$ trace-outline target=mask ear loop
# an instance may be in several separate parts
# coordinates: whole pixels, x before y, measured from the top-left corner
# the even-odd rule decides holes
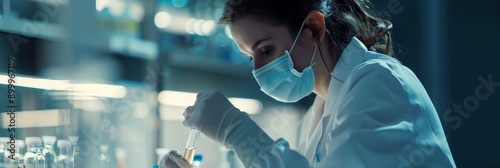
[[[303,24],[302,22],[301,28],[300,28],[298,33],[295,39],[293,44],[292,45],[289,53],[291,53],[297,41],[304,26],[306,22],[307,18],[305,20],[304,18]]]
[[[316,53],[316,49],[317,51],[318,44],[316,44],[315,47],[312,58],[310,62],[310,64],[311,68],[316,62],[313,63]]]

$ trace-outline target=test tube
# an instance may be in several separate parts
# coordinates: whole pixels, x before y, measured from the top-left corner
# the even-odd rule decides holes
[[[195,152],[199,137],[200,134],[198,130],[194,128],[191,128],[190,131],[187,144],[186,149],[184,156],[185,159],[191,164],[192,164],[194,158]]]

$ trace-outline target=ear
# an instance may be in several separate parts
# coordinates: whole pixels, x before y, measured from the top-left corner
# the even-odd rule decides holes
[[[324,17],[319,11],[313,10],[307,15],[307,19],[306,24],[311,30],[316,41],[314,42],[318,42],[318,43],[323,40],[325,33],[325,19]],[[317,38],[316,35],[314,32],[315,32],[317,33]]]

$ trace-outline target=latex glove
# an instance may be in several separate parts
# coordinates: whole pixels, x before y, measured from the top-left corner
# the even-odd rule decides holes
[[[220,92],[203,92],[198,94],[194,105],[187,108],[184,113],[185,121],[182,123],[187,127],[196,128],[208,137],[216,141],[221,143],[227,147],[235,150],[239,157],[247,167],[251,163],[261,150],[266,146],[274,142],[253,120],[251,120],[248,114],[244,112],[242,112],[231,104],[229,100]]]
[[[219,92],[203,92],[198,94],[194,105],[187,108],[184,113],[185,121],[182,123],[187,127],[196,128],[208,137],[214,140],[230,147],[230,144],[225,144],[226,134],[227,133],[225,129],[232,124],[237,122],[241,120],[249,119],[248,114],[244,112],[242,112],[231,104],[227,98],[223,94]]]
[[[159,168],[190,168],[192,167],[186,159],[176,150],[173,150],[171,151],[162,157],[163,158],[158,162]]]

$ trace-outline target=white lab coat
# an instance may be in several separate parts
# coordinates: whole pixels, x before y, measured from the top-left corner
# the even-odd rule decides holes
[[[392,57],[370,51],[357,38],[353,38],[343,52],[332,74],[327,97],[325,101],[317,97],[311,108],[301,121],[298,128],[297,146],[292,150],[284,139],[280,139],[260,152],[256,159],[251,163],[252,167],[267,167],[271,168],[288,167],[313,167],[356,168],[373,167],[377,168],[412,167],[434,167],[441,168],[456,167],[452,156],[438,116],[434,107],[424,88],[413,72]]]

